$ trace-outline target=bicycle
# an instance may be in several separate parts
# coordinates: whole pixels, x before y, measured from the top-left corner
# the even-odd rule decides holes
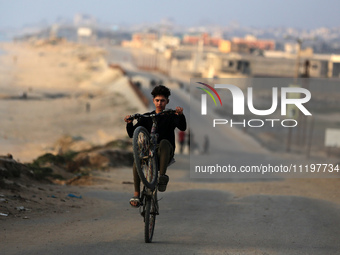
[[[159,209],[157,196],[158,184],[158,173],[159,169],[157,155],[157,137],[158,139],[156,117],[162,114],[173,114],[177,111],[170,109],[166,109],[159,113],[153,113],[149,115],[134,114],[130,116],[129,120],[138,119],[142,117],[151,117],[153,122],[150,135],[147,129],[141,126],[136,128],[133,134],[133,153],[138,175],[144,185],[140,199],[141,205],[139,211],[145,222],[144,232],[145,242],[150,244],[152,241],[155,225],[156,215],[159,215]],[[173,163],[174,159],[169,164],[169,165]]]

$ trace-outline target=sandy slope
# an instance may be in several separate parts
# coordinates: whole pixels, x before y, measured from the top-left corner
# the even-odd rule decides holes
[[[125,125],[122,119],[126,114],[130,114],[139,110],[143,111],[143,106],[136,98],[129,86],[128,81],[119,69],[113,69],[108,67],[104,59],[104,52],[100,49],[81,46],[62,41],[54,46],[47,42],[33,43],[2,44],[1,48],[8,53],[1,56],[0,79],[0,144],[0,155],[10,153],[19,161],[28,161],[46,152],[56,152],[54,142],[63,135],[69,135],[84,138],[84,146],[104,143],[115,138],[126,136]],[[91,109],[86,110],[87,104]],[[27,99],[22,98],[27,94]]]

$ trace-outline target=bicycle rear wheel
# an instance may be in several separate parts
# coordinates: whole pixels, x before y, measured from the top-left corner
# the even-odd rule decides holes
[[[136,166],[138,174],[141,180],[146,187],[152,190],[154,190],[157,180],[157,174],[156,155],[152,155],[151,151],[150,136],[148,131],[143,127],[139,127],[135,129],[133,136],[133,147],[134,159]]]
[[[146,198],[145,213],[144,219],[145,225],[145,242],[147,243],[151,243],[152,241],[154,231],[156,216],[156,210],[155,205],[150,196]]]

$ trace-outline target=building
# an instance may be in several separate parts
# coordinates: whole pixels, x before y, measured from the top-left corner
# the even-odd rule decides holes
[[[220,42],[222,39],[223,38],[212,37],[207,33],[202,33],[204,34],[196,35],[185,35],[183,38],[182,43],[186,45],[196,45],[198,44],[200,40],[202,40],[204,46],[208,46],[219,47]]]
[[[132,40],[130,41],[126,41],[126,40],[122,42],[122,46],[125,47],[134,47],[138,48],[143,47],[152,47],[154,43],[158,40],[158,37],[156,33],[134,33],[132,36]]]
[[[224,53],[228,53],[231,52],[231,41],[227,40],[220,40],[219,47],[219,51]]]
[[[258,40],[256,37],[252,36],[247,36],[244,38],[233,38],[231,41],[232,47],[231,51],[235,52],[248,53],[253,51],[254,50],[275,50],[275,45],[276,45],[274,40]]]
[[[332,55],[319,54],[315,54],[312,59],[311,62],[311,73],[315,70],[321,69],[324,71],[321,73],[327,73],[326,77],[333,78],[340,78],[340,55],[330,54]]]
[[[222,53],[209,53],[208,55],[207,53],[206,63],[206,67],[209,71],[210,73],[212,69],[214,73],[214,75],[212,76],[224,77],[224,74],[240,74],[249,75],[250,73],[249,67],[250,67],[249,59],[243,55],[238,53],[220,54]]]
[[[180,43],[180,38],[172,36],[164,35],[162,36],[161,36],[159,40],[155,41],[153,44],[153,48],[159,51],[160,52],[164,52],[168,49],[175,49],[179,47]]]
[[[206,70],[214,69],[215,76],[223,76],[223,74],[240,74],[249,75],[253,77],[295,77],[296,73],[296,64],[297,58],[296,54],[291,54],[286,52],[270,51],[265,51],[263,56],[258,56],[250,54],[230,53],[225,54],[223,53],[211,53],[207,55],[206,64]],[[340,55],[333,55],[313,54],[311,55],[302,55],[299,62],[298,75],[302,77],[306,75],[306,68],[308,73],[308,77],[317,78],[340,78]]]

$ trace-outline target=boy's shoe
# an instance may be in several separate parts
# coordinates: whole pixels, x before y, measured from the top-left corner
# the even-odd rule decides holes
[[[163,192],[166,190],[167,184],[169,181],[169,177],[166,175],[162,175],[159,177],[158,190],[158,191]]]

